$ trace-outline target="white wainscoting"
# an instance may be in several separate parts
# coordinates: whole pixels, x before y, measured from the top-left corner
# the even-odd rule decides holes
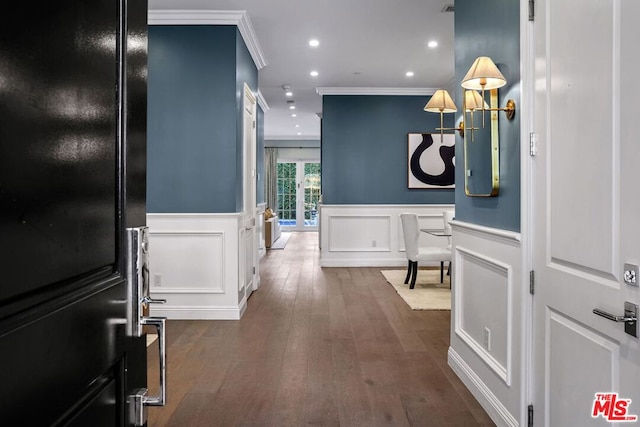
[[[246,297],[239,296],[243,290],[239,284],[239,252],[238,237],[243,217],[242,213],[232,214],[147,214],[147,223],[149,227],[150,274],[150,293],[153,298],[163,298],[167,300],[166,304],[151,306],[152,315],[165,316],[170,319],[239,319],[246,308]]]
[[[520,234],[476,225],[455,220],[451,222],[453,230],[452,309],[451,341],[448,361],[450,366],[467,386],[497,425],[517,426],[522,418],[524,409],[524,371],[526,362],[523,350],[526,336],[524,314],[529,295],[524,280]]]
[[[406,267],[407,262],[400,218],[400,214],[410,212],[418,214],[420,228],[432,231],[442,231],[444,227],[443,211],[454,211],[454,205],[321,205],[320,212],[321,267],[362,267],[391,266]],[[438,246],[445,247],[449,244],[447,238],[434,236],[427,233],[421,233],[420,246]]]
[[[256,208],[256,228],[258,247],[258,251],[259,259],[266,255],[265,235],[264,218],[266,207],[266,203],[259,203]]]

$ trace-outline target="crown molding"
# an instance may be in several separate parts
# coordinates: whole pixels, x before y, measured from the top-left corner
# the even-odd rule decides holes
[[[148,25],[236,25],[258,70],[262,69],[267,63],[247,12],[243,10],[230,11],[226,10],[148,10]]]
[[[263,95],[259,89],[256,96],[258,105],[260,106],[263,112],[265,112],[269,110],[269,107]]]
[[[320,141],[320,135],[302,135],[298,136],[288,135],[265,135],[265,141],[270,140],[276,140],[287,141],[291,140],[308,141]],[[291,148],[293,147],[288,147]]]
[[[329,95],[389,95],[412,96],[416,96],[433,95],[437,89],[431,88],[407,88],[373,87],[319,87],[315,89],[320,96]]]

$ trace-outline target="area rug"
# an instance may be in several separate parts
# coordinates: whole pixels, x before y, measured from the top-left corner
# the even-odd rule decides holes
[[[380,270],[385,278],[395,289],[401,298],[414,310],[451,310],[451,292],[449,287],[450,277],[445,274],[444,279],[444,283],[440,283],[440,269],[435,270],[418,270],[417,280],[414,289],[409,289],[409,284],[403,284],[408,270]]]
[[[158,339],[158,335],[156,334],[148,334],[146,335],[147,343],[147,347],[148,347],[152,344]]]
[[[292,233],[288,232],[282,232],[280,236],[272,245],[269,249],[284,249]]]

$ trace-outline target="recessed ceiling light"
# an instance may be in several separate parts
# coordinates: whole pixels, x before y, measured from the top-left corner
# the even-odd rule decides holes
[[[406,76],[408,77],[412,77],[414,76],[414,72],[410,71],[408,71],[407,73],[406,71]]]
[[[289,97],[293,96],[293,92],[289,91],[285,92],[285,94],[288,98]]]
[[[293,110],[296,109],[295,105],[289,105],[289,109]]]
[[[312,71],[311,70],[310,75],[313,77],[317,77],[319,75],[318,71],[314,71],[316,70]]]
[[[309,41],[309,45],[312,47],[316,47],[319,46],[320,43],[319,42],[317,39],[312,39]]]
[[[302,133],[300,132],[298,132],[297,135],[302,135]]]
[[[295,117],[293,118],[297,117],[297,114],[293,113],[295,114],[291,114],[291,117]]]
[[[298,124],[296,124],[295,127],[298,128],[301,126]]]
[[[433,40],[428,42],[428,47],[433,48],[437,47],[438,46],[438,42]]]

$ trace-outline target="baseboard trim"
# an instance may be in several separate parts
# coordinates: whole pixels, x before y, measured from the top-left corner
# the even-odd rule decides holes
[[[499,426],[518,427],[519,423],[499,400],[491,391],[482,380],[460,356],[452,347],[449,347],[448,354],[448,364],[477,400],[493,421]]]
[[[246,301],[240,307],[226,307],[204,306],[199,307],[189,306],[173,306],[153,307],[151,315],[165,317],[170,320],[239,320],[246,309]]]
[[[406,258],[402,260],[390,259],[371,259],[361,258],[359,259],[321,259],[320,264],[321,267],[407,267],[407,262]]]

